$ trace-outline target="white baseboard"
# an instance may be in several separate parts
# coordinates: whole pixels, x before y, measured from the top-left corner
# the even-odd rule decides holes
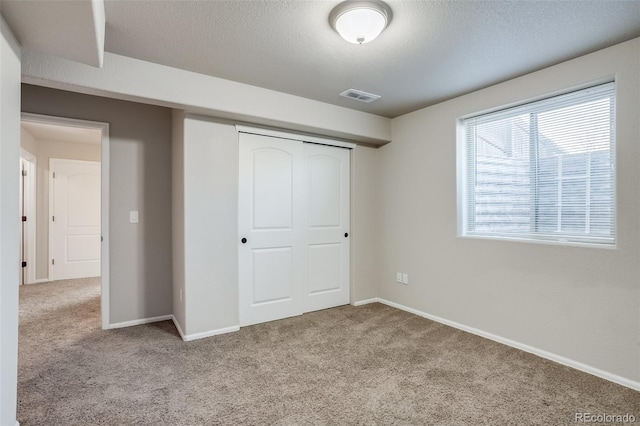
[[[190,341],[227,333],[239,331],[240,327],[238,326],[234,326],[197,333],[186,335],[183,331],[180,325],[174,316],[171,317],[183,341]]]
[[[449,320],[433,315],[393,302],[380,298],[373,298],[353,303],[356,306],[378,302],[434,321],[503,344],[538,356],[572,368],[582,371],[629,388],[640,391],[640,382],[625,378],[617,375],[588,365],[541,349],[537,348],[506,338]]]
[[[184,332],[183,332],[181,327],[179,323],[174,315],[171,316],[171,317],[174,324],[179,334],[183,341],[186,341]]]
[[[352,303],[352,306],[360,306],[368,304],[373,303],[379,302],[382,303],[380,298],[370,298],[372,299],[368,299],[357,301]]]
[[[26,285],[38,284],[40,283],[49,282],[49,279],[47,278],[43,278],[41,279],[37,279],[31,282],[28,282],[24,284]]]
[[[151,323],[168,320],[171,320],[173,316],[171,315],[164,315],[160,316],[129,321],[122,322],[113,324],[109,324],[108,329],[113,329],[122,328],[139,325]]]

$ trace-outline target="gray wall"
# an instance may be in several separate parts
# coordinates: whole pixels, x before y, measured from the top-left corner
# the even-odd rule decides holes
[[[172,314],[171,227],[171,109],[62,91],[29,85],[22,85],[22,111],[27,112],[110,123],[110,195],[110,324]],[[129,213],[132,209],[140,212],[140,223],[129,224]]]
[[[542,350],[559,357],[636,382],[640,380],[640,147],[638,140],[640,113],[640,38],[632,41],[397,118],[392,121],[393,142],[380,149],[380,276],[378,292],[382,298],[485,332]],[[457,237],[456,190],[456,123],[461,116],[605,80],[614,76],[617,84],[617,248],[607,249],[462,238]],[[409,272],[410,284],[406,287],[395,282],[395,271]]]
[[[20,127],[20,91],[21,69],[19,45],[4,19],[0,17],[0,61],[1,65],[0,82],[0,189],[1,195],[0,200],[0,381],[0,425],[14,426],[16,422],[18,331],[18,249],[19,190]]]

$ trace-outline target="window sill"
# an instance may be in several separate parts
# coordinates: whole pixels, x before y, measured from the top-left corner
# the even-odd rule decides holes
[[[533,238],[502,236],[493,236],[473,234],[460,234],[456,237],[466,239],[474,239],[487,240],[511,242],[526,243],[561,246],[586,248],[607,249],[617,249],[617,245],[616,242],[610,243],[602,243],[588,242],[572,241],[568,240],[564,241],[555,239]]]

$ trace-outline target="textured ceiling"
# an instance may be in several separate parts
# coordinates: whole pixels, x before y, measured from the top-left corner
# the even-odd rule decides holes
[[[105,49],[111,52],[276,90],[385,116],[392,117],[590,52],[640,35],[640,1],[389,1],[393,14],[393,22],[380,37],[369,44],[355,45],[345,42],[330,27],[327,16],[338,1],[173,1],[131,2],[106,0],[105,4],[107,21]],[[381,95],[382,99],[371,104],[363,104],[337,96],[349,87]]]
[[[105,51],[279,91],[388,117],[393,117],[636,37],[640,36],[640,1],[567,1],[555,0],[533,1],[387,1],[393,11],[392,23],[373,43],[356,45],[345,42],[329,27],[328,14],[339,1],[286,0],[188,1],[135,1],[105,0],[106,25]],[[381,100],[367,104],[339,97],[339,92],[352,88],[381,95]],[[66,25],[76,25],[72,19]]]

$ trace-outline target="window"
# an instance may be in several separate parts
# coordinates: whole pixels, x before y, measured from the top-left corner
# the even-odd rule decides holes
[[[463,119],[464,134],[460,141],[459,175],[460,201],[460,230],[462,235],[614,245],[615,239],[615,83],[608,83],[491,113]]]

